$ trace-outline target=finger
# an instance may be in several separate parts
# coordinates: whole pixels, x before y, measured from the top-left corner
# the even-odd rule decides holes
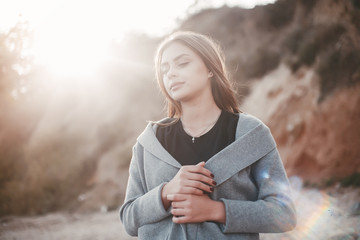
[[[210,178],[214,178],[214,175],[211,173],[212,172],[204,167],[197,165],[194,166],[187,166],[186,170],[189,172],[194,173],[199,173],[204,175]]]
[[[172,194],[187,194],[200,195],[204,195],[203,190],[197,188],[193,186],[190,186],[190,184],[187,184],[187,186],[183,186],[178,189],[178,190],[171,193]]]
[[[172,219],[173,222],[179,224],[186,223],[190,222],[188,220],[188,217],[184,216],[174,216]]]
[[[188,204],[187,205],[186,201],[173,201],[172,200],[171,205],[174,209],[185,208]]]
[[[203,161],[195,165],[197,166],[204,167],[205,166],[205,162]]]
[[[170,201],[182,201],[186,200],[186,195],[184,194],[169,194],[168,196],[167,194],[167,199]]]
[[[210,176],[204,175],[205,174],[211,173],[207,169],[199,167],[200,166],[187,166],[186,168],[182,169],[182,170],[179,174],[179,179],[187,180],[195,180],[203,182],[209,185],[215,186],[216,184],[216,183],[212,177],[214,175]],[[203,171],[199,170],[202,169]],[[208,173],[205,172],[208,171]]]
[[[171,210],[171,214],[174,216],[184,216],[186,212],[186,210],[182,208],[178,208],[180,209],[173,209]]]
[[[204,191],[208,192],[212,192],[214,188],[212,186],[208,186],[208,185],[203,183],[203,182],[191,180],[187,181],[185,186],[194,188]]]
[[[199,188],[191,187],[184,187],[180,192],[179,194],[189,194],[198,195],[202,195],[204,194],[203,190],[197,189]]]
[[[211,178],[208,177],[201,174],[198,174],[190,173],[188,177],[189,180],[193,180],[202,182],[212,186],[216,186],[217,183]]]

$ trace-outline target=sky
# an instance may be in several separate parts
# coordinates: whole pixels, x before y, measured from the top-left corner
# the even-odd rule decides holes
[[[104,56],[105,48],[110,42],[115,40],[120,41],[129,32],[142,32],[152,36],[162,36],[169,32],[176,27],[177,20],[185,18],[187,10],[196,0],[183,0],[179,1],[159,0],[124,1],[120,0],[0,0],[0,32],[6,32],[20,19],[28,21],[34,34],[33,51],[36,61],[62,70],[67,69],[71,72],[70,67],[81,61],[85,63],[87,67],[98,64]],[[265,4],[272,3],[276,0],[199,0],[196,8],[192,8],[193,12],[203,8],[220,7],[225,4],[232,6],[240,6],[244,8],[252,8],[258,4]],[[97,56],[97,62],[89,63],[88,59],[94,59],[93,56]],[[73,71],[82,71],[85,69],[74,68]],[[71,53],[74,62],[68,61]]]
[[[184,17],[187,8],[195,2],[195,0],[185,0],[177,1],[159,0],[147,1],[149,0],[135,1],[107,0],[0,0],[0,31],[5,31],[15,24],[20,13],[32,26],[39,31],[52,25],[63,24],[70,27],[72,22],[90,21],[92,23],[98,23],[95,28],[106,25],[110,26],[103,31],[111,32],[115,35],[121,36],[122,32],[128,30],[134,30],[146,32],[152,34],[159,35],[174,27],[174,23],[178,17]],[[199,0],[199,7],[219,7],[225,4],[232,6],[240,6],[246,8],[251,8],[258,4],[265,4],[272,3],[276,0],[203,0]]]

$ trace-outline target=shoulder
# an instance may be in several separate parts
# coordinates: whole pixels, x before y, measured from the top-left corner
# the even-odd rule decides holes
[[[155,128],[161,127],[165,127],[171,125],[174,121],[178,120],[176,118],[166,117],[159,120],[155,121],[148,121],[148,125],[149,125],[155,130],[157,129]]]
[[[156,134],[157,128],[162,127],[160,126],[165,126],[175,120],[173,119],[175,118],[170,118],[166,117],[158,121],[148,121],[147,125],[141,134],[138,136],[137,141],[138,143],[142,144],[145,142],[150,141],[154,141],[156,138]]]
[[[239,113],[239,126],[240,124],[243,128],[250,129],[251,129],[260,125],[264,127],[267,127],[267,125],[258,118],[255,116],[248,113],[242,112],[243,113]]]
[[[162,119],[154,122],[151,122],[156,125],[156,124],[159,125],[164,124],[168,124],[174,121],[176,119],[174,118],[166,117]]]
[[[264,123],[258,118],[250,114],[242,112],[243,113],[239,113],[239,119],[236,131],[236,136],[234,137],[238,140],[243,139],[251,143],[256,143],[257,152],[260,149],[265,149],[265,152],[274,149],[277,145],[273,136],[268,126]]]
[[[270,130],[267,125],[260,120],[260,119],[255,116],[248,113],[242,112],[240,113],[239,114],[239,118],[236,133],[237,136],[239,137],[246,134],[251,131],[255,130],[256,129],[261,129],[266,130],[271,135]]]

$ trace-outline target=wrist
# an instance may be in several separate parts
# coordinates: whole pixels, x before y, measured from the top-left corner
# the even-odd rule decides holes
[[[170,208],[171,203],[167,198],[167,187],[168,183],[165,183],[161,190],[161,197],[163,205],[165,210],[168,210],[169,206]]]
[[[226,220],[226,211],[224,203],[221,201],[213,201],[213,202],[210,213],[210,217],[211,221],[213,221],[225,224]]]

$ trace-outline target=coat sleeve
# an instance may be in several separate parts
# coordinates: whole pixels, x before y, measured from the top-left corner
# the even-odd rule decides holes
[[[161,192],[165,182],[154,188],[148,191],[146,190],[146,186],[144,182],[143,170],[143,152],[139,149],[142,146],[135,145],[133,148],[133,153],[129,169],[129,176],[125,199],[123,204],[120,209],[120,219],[127,233],[132,236],[137,236],[138,232],[138,228],[144,225],[157,222],[171,215],[170,210],[166,211],[163,205],[161,197]]]
[[[252,175],[258,188],[258,199],[255,201],[247,201],[224,199],[220,199],[224,203],[226,211],[226,221],[225,225],[221,225],[223,232],[226,233],[245,232],[252,233],[274,233],[290,231],[296,226],[296,214],[294,205],[291,199],[291,189],[280,156],[276,147],[273,150],[257,161],[251,166]]]

